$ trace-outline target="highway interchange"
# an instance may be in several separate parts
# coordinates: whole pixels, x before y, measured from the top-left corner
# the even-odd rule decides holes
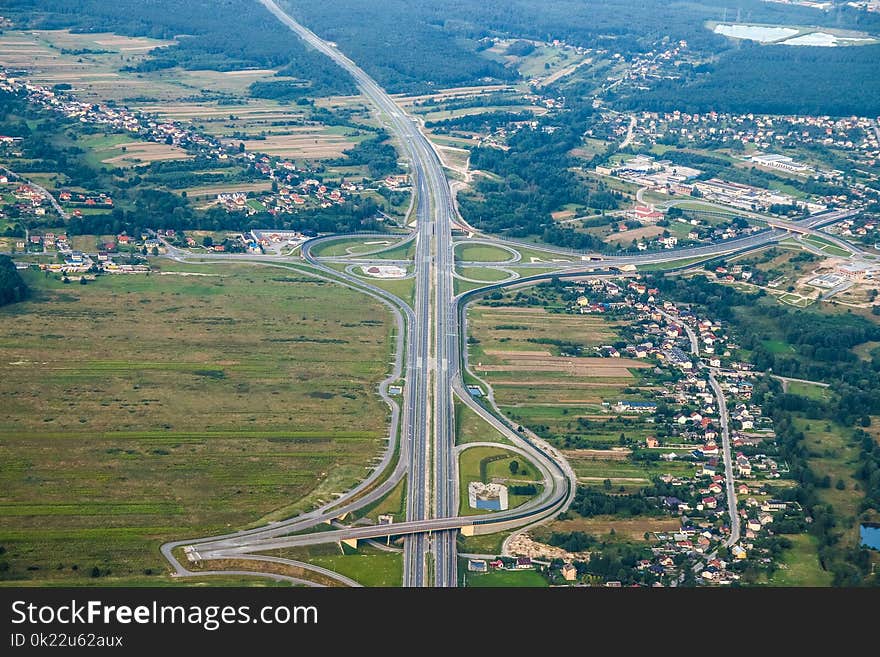
[[[331,268],[332,262],[389,264],[390,260],[371,260],[367,254],[353,259],[318,258],[313,253],[314,246],[347,236],[321,237],[303,244],[302,254],[311,275],[339,282],[376,298],[390,307],[398,324],[396,357],[392,374],[379,385],[379,393],[392,410],[389,440],[381,461],[366,480],[333,501],[301,515],[262,527],[218,536],[173,541],[162,546],[162,553],[180,577],[225,571],[190,570],[186,559],[181,563],[180,547],[197,554],[200,561],[228,559],[266,561],[265,550],[394,536],[404,537],[403,586],[457,586],[457,533],[476,534],[518,529],[552,517],[567,508],[573,498],[576,480],[572,469],[556,450],[529,432],[520,433],[500,415],[489,390],[486,406],[476,401],[465,387],[462,375],[467,366],[465,316],[467,304],[481,293],[507,285],[532,283],[550,277],[550,273],[515,278],[455,296],[453,287],[454,263],[453,226],[466,227],[457,214],[449,184],[436,151],[415,122],[363,71],[335,47],[296,22],[272,0],[258,0],[300,38],[347,70],[396,138],[410,167],[416,194],[415,231],[403,241],[415,240],[414,273],[415,292],[413,305],[351,273]],[[545,480],[542,492],[531,501],[515,509],[476,517],[459,517],[457,454],[455,443],[454,396],[492,426],[533,462]],[[566,278],[619,274],[622,267],[711,257],[751,250],[783,239],[792,232],[810,232],[854,214],[846,211],[833,211],[788,224],[781,222],[757,234],[712,245],[627,256],[601,257],[547,247],[568,262],[516,263],[517,268],[559,266],[552,274]],[[389,525],[341,526],[338,521],[387,495],[405,476],[407,491],[406,520]],[[246,260],[276,267],[290,266],[291,258],[279,256],[194,255],[168,246],[168,256],[176,259],[223,262]],[[297,561],[274,556],[271,561],[328,577],[327,572]],[[468,242],[493,244],[516,251],[517,243],[479,235]],[[388,395],[388,385],[403,378],[402,403]],[[343,585],[352,585],[351,580],[330,574]],[[326,524],[335,524],[331,531],[314,531]],[[734,480],[728,471],[728,489]],[[725,445],[729,469],[729,446]]]

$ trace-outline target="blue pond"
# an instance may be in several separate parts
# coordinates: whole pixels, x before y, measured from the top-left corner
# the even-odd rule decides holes
[[[880,550],[880,525],[866,524],[860,525],[860,536],[862,546],[878,550]]]

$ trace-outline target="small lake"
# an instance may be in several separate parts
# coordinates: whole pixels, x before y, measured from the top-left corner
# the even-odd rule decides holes
[[[880,525],[870,524],[864,524],[860,526],[860,531],[861,545],[867,547],[880,550]]]
[[[790,37],[797,35],[799,31],[795,29],[783,27],[740,24],[720,24],[715,27],[714,32],[720,34],[733,38],[754,40],[763,43],[767,43]]]

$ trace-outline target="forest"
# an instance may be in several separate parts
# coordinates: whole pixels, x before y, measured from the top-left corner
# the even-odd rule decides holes
[[[715,63],[704,65],[703,71],[684,84],[679,80],[662,82],[649,91],[620,99],[618,105],[624,108],[652,111],[680,110],[686,112],[700,112],[711,111],[745,113],[877,116],[880,112],[880,78],[877,74],[877,64],[880,59],[880,45],[829,48],[785,46],[762,46],[746,41],[737,49],[723,53]]]
[[[383,129],[378,135],[360,142],[354,147],[346,151],[343,157],[327,162],[331,166],[352,166],[363,165],[367,166],[369,174],[374,180],[399,172],[397,152],[389,140],[389,136]]]
[[[386,0],[380,4],[363,0],[338,0],[329,3],[316,0],[283,0],[282,5],[319,35],[337,43],[382,85],[394,92],[424,92],[437,88],[518,79],[517,72],[480,56],[478,52],[492,45],[492,38],[515,38],[512,52],[520,55],[529,52],[523,39],[549,41],[558,39],[577,46],[608,49],[626,55],[651,50],[656,42],[686,40],[690,49],[712,54],[735,49],[734,43],[704,27],[707,20],[721,21],[734,7],[724,0],[542,0],[538,8],[533,0],[437,0],[415,3],[405,0]],[[752,0],[738,0],[735,8],[750,22],[829,26],[880,32],[880,16],[844,6],[827,13],[804,7]],[[788,73],[787,63],[781,62],[771,70],[775,77]],[[811,50],[855,50],[831,48]]]

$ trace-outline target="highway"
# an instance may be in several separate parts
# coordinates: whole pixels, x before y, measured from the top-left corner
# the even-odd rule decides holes
[[[172,551],[191,544],[205,560],[244,556],[265,561],[265,550],[342,541],[398,536],[404,538],[403,586],[455,586],[457,582],[457,532],[480,534],[518,528],[547,519],[567,508],[575,492],[575,476],[565,459],[549,445],[530,432],[517,432],[503,417],[489,394],[487,407],[477,401],[467,391],[461,374],[466,362],[466,306],[482,292],[508,285],[546,279],[552,276],[614,275],[614,268],[699,257],[708,257],[753,249],[784,238],[789,232],[779,228],[723,243],[685,249],[628,256],[603,257],[601,262],[550,263],[561,266],[557,272],[484,287],[455,297],[453,285],[453,245],[451,229],[456,217],[453,198],[437,153],[417,126],[371,78],[335,47],[319,38],[283,12],[273,0],[259,0],[267,9],[305,41],[348,71],[395,135],[410,166],[417,199],[414,268],[415,293],[413,307],[392,294],[348,272],[337,272],[311,253],[316,244],[348,236],[320,238],[304,243],[301,254],[316,276],[353,287],[382,301],[391,308],[398,322],[398,346],[394,371],[380,386],[380,393],[392,409],[392,428],[382,462],[365,481],[332,502],[299,516],[258,528],[217,536],[171,542],[162,546],[162,553],[180,575],[198,574],[179,562]],[[478,517],[458,517],[458,479],[455,443],[454,395],[510,441],[520,453],[528,454],[544,479],[543,492],[519,508]],[[313,531],[321,524],[331,524],[385,496],[405,476],[407,484],[407,520],[392,525],[337,527],[329,531]],[[290,266],[290,259],[273,256],[193,255],[171,247],[168,257],[213,262],[255,261],[270,267]],[[400,409],[387,394],[388,384],[404,376],[403,402]],[[839,212],[809,218],[799,223],[811,228],[838,220],[847,213]],[[516,242],[492,239],[490,243],[515,248]],[[585,254],[552,249],[548,250],[585,258]],[[392,469],[393,455],[400,455]],[[431,568],[426,556],[433,555]]]
[[[407,375],[407,387],[414,390],[413,398],[407,400],[408,412],[404,427],[409,456],[407,486],[407,519],[416,522],[425,520],[432,511],[430,501],[431,483],[428,468],[433,422],[435,478],[433,511],[444,516],[451,514],[448,480],[451,476],[453,436],[447,345],[447,320],[452,297],[451,273],[452,267],[451,235],[452,197],[441,163],[416,122],[404,114],[389,95],[359,67],[339,50],[296,22],[272,0],[259,0],[265,7],[307,43],[330,58],[351,74],[361,91],[390,123],[391,130],[397,137],[412,167],[411,171],[417,194],[414,321],[410,333],[409,351],[411,360]],[[426,569],[427,540],[424,534],[416,534],[405,541],[404,586],[423,586],[430,582]],[[442,585],[453,585],[457,581],[454,532],[435,538],[435,566],[439,571]],[[432,328],[436,337],[432,346],[430,338]],[[430,400],[434,401],[432,414]]]

